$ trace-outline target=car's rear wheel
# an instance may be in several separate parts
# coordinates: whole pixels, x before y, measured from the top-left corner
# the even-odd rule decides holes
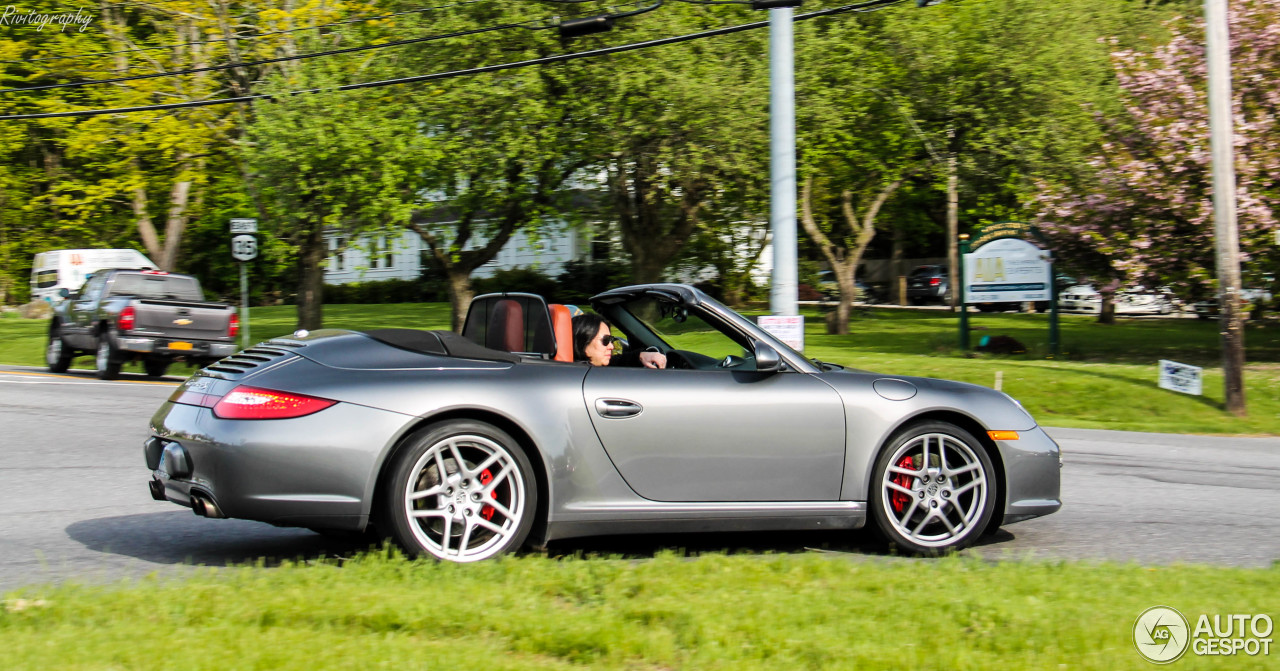
[[[123,363],[111,340],[109,333],[105,331],[100,334],[95,357],[96,374],[99,379],[112,380],[118,377]]]
[[[383,515],[385,529],[410,556],[428,555],[440,560],[467,562],[483,560],[520,548],[529,534],[537,508],[537,486],[528,457],[512,437],[495,426],[475,421],[452,421],[433,425],[411,435],[397,454],[392,465]]]
[[[66,346],[62,339],[59,328],[51,328],[46,354],[46,361],[50,372],[61,373],[68,371],[72,358],[72,350]]]
[[[164,376],[169,365],[169,361],[158,358],[150,358],[144,360],[143,364],[146,375],[153,377],[160,377]]]
[[[997,498],[998,479],[988,453],[971,434],[957,426],[946,422],[930,421],[916,424],[895,436],[881,453],[875,465],[871,509],[878,530],[894,546],[911,554],[936,555],[967,547],[979,538],[991,520]]]

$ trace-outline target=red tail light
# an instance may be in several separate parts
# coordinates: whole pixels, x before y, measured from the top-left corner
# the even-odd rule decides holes
[[[117,319],[117,326],[120,331],[129,331],[134,328],[136,320],[136,312],[134,306],[126,306],[121,312]]]
[[[234,312],[232,312],[230,318],[228,332],[228,337],[234,338],[238,335],[239,327],[239,320],[238,315]]]
[[[281,419],[301,417],[315,413],[334,405],[335,401],[297,394],[239,385],[215,404],[212,410],[216,416],[226,419]]]
[[[941,280],[939,279],[941,278],[933,277],[935,278],[930,278],[930,286],[936,286],[940,285]]]

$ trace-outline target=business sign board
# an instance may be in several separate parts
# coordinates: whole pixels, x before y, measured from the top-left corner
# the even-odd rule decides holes
[[[1016,238],[999,238],[983,244],[964,258],[964,303],[1047,301],[1051,299],[1053,289],[1050,253],[1025,240]]]
[[[804,341],[804,317],[797,315],[762,315],[757,318],[757,324],[762,328],[797,351],[803,351]]]
[[[1159,374],[1158,387],[1187,394],[1202,395],[1202,368],[1167,360],[1159,360]]]

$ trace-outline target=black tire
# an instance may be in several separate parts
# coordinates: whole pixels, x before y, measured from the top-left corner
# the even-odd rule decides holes
[[[49,342],[46,351],[46,362],[50,371],[56,373],[62,373],[68,370],[73,357],[73,351],[64,342],[60,333],[60,327],[56,326],[50,330]]]
[[[163,377],[165,374],[170,364],[168,360],[156,358],[149,358],[142,361],[146,375],[152,377]]]
[[[963,549],[979,539],[991,521],[999,492],[999,479],[987,451],[977,439],[960,427],[946,422],[926,421],[910,425],[891,438],[876,460],[870,485],[869,505],[875,528],[888,542],[903,552],[924,556],[934,556]]]
[[[109,331],[104,331],[100,334],[95,356],[96,377],[103,380],[113,380],[119,377],[123,361],[111,339]]]
[[[497,427],[478,421],[460,420],[437,423],[419,430],[407,437],[390,464],[378,524],[410,557],[427,556],[443,561],[466,562],[483,560],[520,549],[528,537],[537,511],[538,493],[532,465],[517,441]],[[420,493],[411,499],[410,491]]]

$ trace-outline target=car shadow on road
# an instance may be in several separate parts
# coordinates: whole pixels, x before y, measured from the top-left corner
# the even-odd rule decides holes
[[[619,556],[625,558],[650,558],[660,553],[669,552],[690,556],[711,553],[742,554],[794,554],[812,552],[885,557],[900,555],[874,533],[866,528],[853,531],[720,532],[716,533],[647,534],[592,537],[561,540],[548,544],[546,555],[555,558],[574,556]],[[1003,529],[983,538],[974,546],[995,548],[1016,538],[1012,533]]]
[[[64,529],[70,538],[91,550],[155,563],[221,567],[259,564],[270,567],[289,561],[350,558],[372,548],[368,539],[337,537],[297,528],[280,528],[263,523],[241,520],[212,520],[177,511],[93,519],[73,523]],[[713,553],[759,555],[816,552],[885,558],[897,554],[872,533],[866,529],[854,531],[812,531],[640,534],[569,539],[551,542],[545,550],[525,552],[526,556],[543,555],[554,560],[570,557],[618,557],[643,560],[668,551],[689,557]],[[1015,536],[1003,529],[980,540],[976,547],[990,546],[995,549]]]
[[[324,535],[305,529],[276,527],[263,523],[240,520],[215,520],[198,517],[189,512],[172,511],[87,520],[74,523],[64,528],[69,537],[91,550],[108,554],[131,557],[153,563],[216,566],[230,566],[261,562],[269,567],[285,561],[348,557],[367,549],[367,543]]]

